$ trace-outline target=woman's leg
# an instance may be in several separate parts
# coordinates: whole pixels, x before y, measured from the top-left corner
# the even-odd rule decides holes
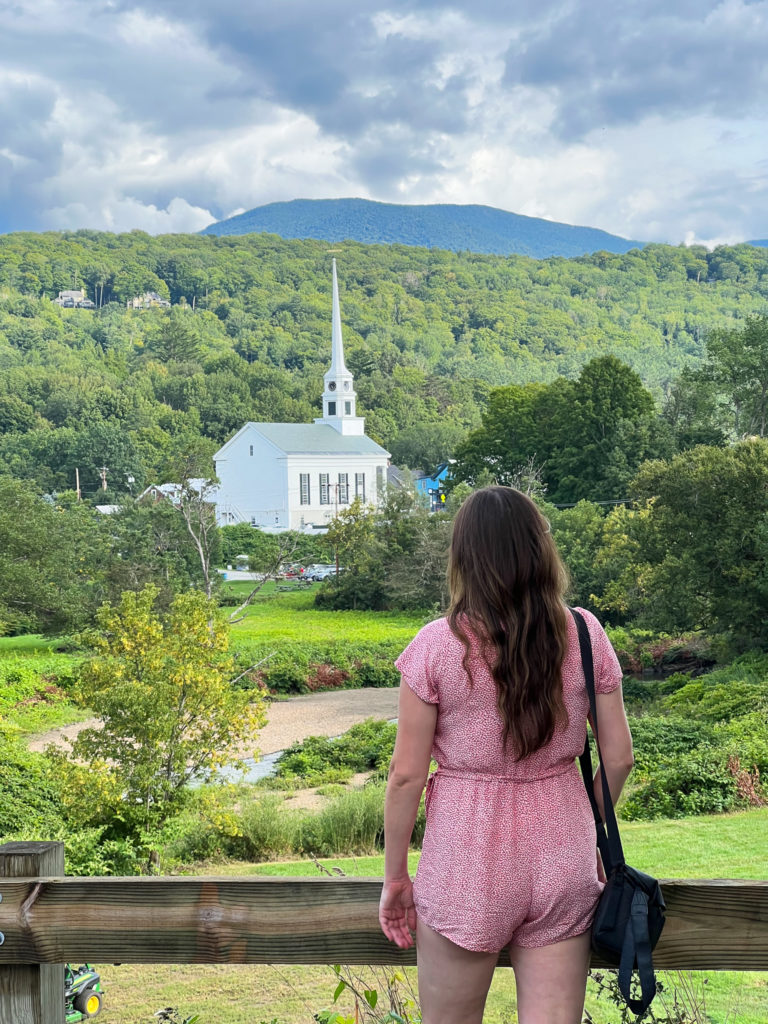
[[[510,958],[515,972],[518,1020],[519,1024],[581,1024],[590,954],[590,932],[551,945],[537,948],[510,946]]]
[[[498,952],[485,953],[466,950],[433,930],[417,918],[418,991],[423,1024],[481,1024],[487,995],[498,959]]]

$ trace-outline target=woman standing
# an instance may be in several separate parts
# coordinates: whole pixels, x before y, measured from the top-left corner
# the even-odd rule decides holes
[[[462,504],[454,524],[449,561],[450,613],[424,627],[395,663],[402,673],[397,739],[390,769],[385,811],[386,859],[379,918],[385,935],[403,949],[417,942],[419,992],[424,1024],[480,1024],[498,953],[507,946],[516,977],[518,1024],[580,1024],[589,958],[589,930],[603,883],[597,856],[594,822],[576,760],[584,747],[588,704],[575,624],[563,600],[567,578],[545,519],[531,500],[512,488],[494,486],[477,491]],[[614,803],[632,767],[632,743],[622,701],[620,665],[603,629],[592,615],[584,610],[594,654],[598,725],[605,768]],[[421,859],[414,883],[408,873],[406,854],[432,756],[440,767],[427,781],[427,823]],[[599,777],[594,791],[601,802]]]

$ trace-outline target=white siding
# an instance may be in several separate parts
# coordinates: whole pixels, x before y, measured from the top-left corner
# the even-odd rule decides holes
[[[340,473],[347,473],[349,502],[354,501],[356,474],[364,473],[366,503],[375,504],[379,497],[377,493],[377,469],[386,481],[386,456],[373,454],[339,454],[333,455],[293,454],[287,455],[267,440],[255,429],[246,428],[222,449],[224,455],[216,460],[216,473],[221,483],[217,503],[217,517],[220,525],[244,522],[273,530],[310,528],[327,525],[342,505],[337,502],[337,486]],[[310,504],[301,504],[300,474],[309,474]],[[329,475],[329,503],[321,504],[320,476],[323,472]]]
[[[289,512],[287,501],[286,456],[267,441],[255,430],[246,430],[227,448],[226,457],[216,461],[216,473],[221,482],[217,511],[219,524],[247,522],[258,526],[289,529]]]
[[[377,500],[376,486],[377,466],[383,468],[386,478],[386,458],[373,455],[339,455],[335,456],[291,455],[287,457],[288,502],[290,513],[290,528],[302,529],[302,518],[304,527],[327,524],[339,508],[347,507],[337,503],[337,487],[339,473],[347,473],[349,497],[348,505],[355,499],[355,473],[365,473],[366,503],[376,504]],[[300,476],[303,472],[310,475],[310,505],[300,505]],[[323,472],[329,475],[330,503],[321,505],[320,476]]]

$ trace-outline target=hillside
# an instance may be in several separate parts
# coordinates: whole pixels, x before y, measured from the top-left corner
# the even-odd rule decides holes
[[[501,255],[520,254],[536,258],[575,257],[601,250],[621,254],[644,245],[593,228],[581,227],[520,215],[482,205],[396,205],[357,199],[298,200],[268,204],[209,226],[201,234],[240,235],[254,233],[272,233],[288,239],[315,239],[335,243],[350,239],[363,243],[396,244]]]
[[[319,414],[322,379],[330,358],[330,257],[324,242],[283,240],[273,235],[227,236],[79,233],[13,234],[0,238],[0,472],[35,480],[44,491],[72,487],[78,467],[83,490],[92,495],[99,486],[98,467],[105,465],[118,492],[131,477],[135,491],[153,480],[173,478],[180,453],[192,450],[208,456],[247,420],[309,422]],[[590,358],[611,353],[635,369],[660,402],[684,367],[700,360],[708,330],[768,309],[768,249],[742,246],[714,250],[651,245],[628,253],[543,261],[406,247],[346,244],[338,258],[345,349],[369,435],[389,449],[396,463],[429,469],[453,452],[467,432],[477,426],[491,388],[510,383],[550,382],[560,375],[574,379]],[[51,301],[59,290],[82,286],[99,309],[61,309]],[[152,290],[174,303],[171,309],[127,310],[126,301]]]

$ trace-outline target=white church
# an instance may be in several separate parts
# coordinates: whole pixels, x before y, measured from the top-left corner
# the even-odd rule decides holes
[[[330,368],[324,376],[323,415],[311,424],[248,422],[214,454],[215,472],[220,482],[216,495],[217,521],[220,526],[246,522],[270,532],[297,530],[307,532],[324,529],[337,512],[357,497],[368,504],[377,504],[386,483],[389,452],[364,434],[364,418],[357,415],[353,376],[345,366],[335,258],[333,262],[332,335],[332,356]]]

